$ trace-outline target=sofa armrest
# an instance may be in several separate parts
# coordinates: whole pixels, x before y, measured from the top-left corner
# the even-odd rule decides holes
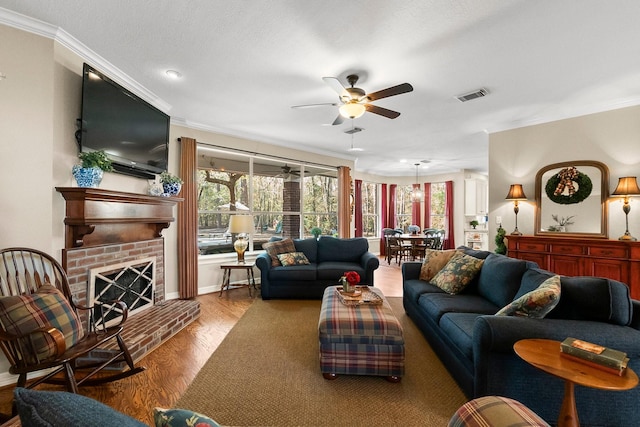
[[[632,318],[630,326],[635,329],[636,329],[640,330],[640,301],[632,299]]]
[[[415,279],[419,279],[422,262],[408,261],[410,262],[403,262],[401,266],[402,274],[403,281]]]
[[[270,256],[265,252],[258,255],[255,260],[256,265],[260,271],[260,279],[261,295],[263,299],[269,299],[270,295],[270,290],[269,273],[272,267],[272,261]]]
[[[361,283],[365,283],[372,286],[374,285],[374,272],[379,266],[379,260],[377,256],[371,252],[365,252],[360,258],[360,264],[365,272],[366,276],[361,278]]]
[[[379,266],[379,260],[377,256],[371,252],[366,252],[361,256],[360,261],[361,266],[366,270],[372,270],[370,271],[377,269]]]

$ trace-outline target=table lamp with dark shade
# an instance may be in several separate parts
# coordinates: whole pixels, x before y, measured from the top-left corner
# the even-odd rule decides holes
[[[631,177],[621,177],[612,195],[617,196],[623,196],[623,210],[625,214],[626,230],[623,236],[619,237],[619,240],[637,241],[638,240],[629,233],[628,215],[630,211],[629,196],[640,195],[640,189],[638,186],[636,176]]]
[[[234,249],[236,250],[238,257],[237,263],[244,263],[244,253],[248,246],[247,234],[254,232],[254,226],[253,217],[250,215],[231,215],[229,222],[229,233],[238,235],[234,243]]]
[[[525,195],[521,184],[512,184],[508,193],[505,199],[509,200],[514,202],[515,224],[515,230],[510,234],[515,235],[523,235],[518,229],[517,220],[517,216],[519,212],[519,208],[518,203],[520,201],[527,200]]]

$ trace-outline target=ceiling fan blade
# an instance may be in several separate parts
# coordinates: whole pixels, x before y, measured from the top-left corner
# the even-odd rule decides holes
[[[344,95],[346,91],[346,89],[338,79],[334,77],[322,77],[326,84],[327,84],[340,96]]]
[[[338,125],[343,123],[344,122],[344,118],[343,116],[339,114],[336,118],[332,124],[333,125]]]
[[[367,98],[372,101],[413,91],[412,85],[408,83],[404,83],[399,85],[368,94],[367,93]]]
[[[384,108],[370,104],[366,104],[364,105],[367,111],[376,114],[392,119],[393,119],[397,118],[400,114],[401,113],[395,111]]]
[[[320,103],[316,104],[312,104],[298,105],[292,106],[290,107],[296,109],[307,108],[317,107],[326,106],[337,106],[340,104],[336,103]]]

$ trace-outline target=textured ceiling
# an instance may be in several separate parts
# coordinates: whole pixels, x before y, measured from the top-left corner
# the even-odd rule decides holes
[[[175,122],[260,141],[356,160],[356,170],[390,176],[413,176],[416,160],[431,160],[420,175],[465,170],[487,173],[488,132],[581,115],[640,103],[640,0],[537,0],[401,0],[312,1],[289,0],[201,1],[173,0],[0,0],[0,6],[59,27],[162,100]],[[337,96],[321,77],[338,76],[346,86],[346,75],[355,72],[361,76],[357,85],[368,93],[406,82],[413,84],[413,92],[375,101],[375,105],[402,112],[394,121],[368,112],[352,124],[365,130],[352,136],[343,132],[352,126],[351,119],[338,126],[322,126],[335,120],[337,107],[291,109],[291,105],[337,102]],[[485,87],[490,95],[462,104],[454,96]],[[179,80],[167,80],[165,70],[176,69],[184,76]],[[365,150],[357,153],[348,151],[351,145]]]

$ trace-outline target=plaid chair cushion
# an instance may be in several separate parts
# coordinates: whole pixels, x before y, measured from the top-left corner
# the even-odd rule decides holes
[[[292,239],[284,239],[277,241],[264,243],[262,247],[268,253],[271,258],[272,262],[272,266],[278,266],[282,265],[278,257],[279,254],[282,254],[296,252],[296,248]]]
[[[448,427],[490,427],[519,426],[550,427],[547,423],[527,407],[521,403],[515,400],[503,397],[495,396],[485,396],[469,401],[459,408],[448,423]]]
[[[16,335],[22,335],[39,328],[54,327],[64,335],[67,349],[71,347],[84,337],[84,333],[81,323],[76,314],[62,293],[52,285],[46,283],[36,293],[28,295],[0,297],[0,324],[6,332]],[[29,364],[48,359],[56,354],[55,342],[46,333],[38,333],[24,338],[26,349],[30,338],[36,351],[37,361],[34,355],[23,355],[32,358],[26,360]]]

